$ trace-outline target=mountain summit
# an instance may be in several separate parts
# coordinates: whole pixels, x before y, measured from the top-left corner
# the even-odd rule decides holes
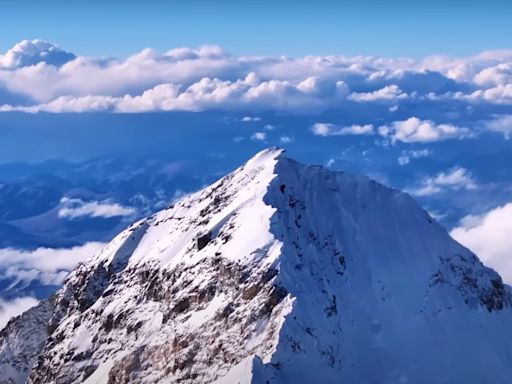
[[[31,364],[35,358],[20,360],[18,355],[26,352],[23,339],[0,335],[1,375],[11,374],[12,382],[47,383],[252,383],[256,384],[321,383],[509,383],[512,376],[512,291],[494,271],[484,266],[475,255],[452,239],[409,195],[366,178],[297,163],[277,148],[259,153],[244,165],[204,190],[185,197],[173,206],[135,224],[117,236],[105,249],[74,270],[51,302],[52,312],[33,309],[45,315],[49,328],[39,326],[39,334],[49,334],[33,368],[8,367],[13,359]],[[7,326],[15,329],[23,325],[18,317]]]

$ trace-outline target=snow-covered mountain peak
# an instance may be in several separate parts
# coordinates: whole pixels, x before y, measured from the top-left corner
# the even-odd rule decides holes
[[[269,147],[255,154],[252,158],[247,161],[246,166],[272,166],[273,161],[280,158],[286,152],[285,149],[278,147]]]
[[[265,205],[263,199],[267,192],[270,184],[275,177],[276,165],[280,160],[284,151],[277,148],[271,148],[260,152],[238,169],[203,190],[185,197],[172,206],[148,218],[138,222],[114,239],[112,243],[93,259],[89,262],[94,265],[103,259],[108,265],[114,262],[119,262],[119,245],[130,248],[128,264],[133,266],[152,260],[156,260],[171,267],[184,262],[194,262],[207,255],[211,246],[204,250],[198,249],[198,242],[206,240],[208,234],[212,243],[227,248],[236,243],[243,247],[246,242],[255,243],[258,239],[232,236],[231,243],[226,246],[227,241],[220,240],[236,216],[244,215],[248,221],[261,219],[262,229],[268,226],[268,219],[272,214],[272,208]],[[259,235],[261,231],[252,231],[253,236]],[[191,259],[184,257],[194,251]],[[173,234],[166,234],[173,227]],[[230,257],[236,258],[236,251]]]
[[[56,296],[52,319],[49,323],[49,338],[29,379],[30,383],[64,382],[69,383],[270,383],[274,384],[323,382],[506,383],[512,373],[511,291],[494,271],[483,266],[474,254],[459,244],[406,194],[384,186],[365,177],[304,165],[286,157],[281,149],[268,149],[257,154],[248,162],[209,187],[185,197],[167,209],[138,222],[117,236],[104,250],[76,268]]]

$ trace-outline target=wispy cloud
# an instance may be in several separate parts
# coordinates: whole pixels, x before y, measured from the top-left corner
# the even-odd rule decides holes
[[[421,150],[404,150],[398,158],[398,162],[400,166],[404,166],[410,163],[411,159],[416,159],[429,156],[432,154],[432,150],[428,149],[423,149]]]
[[[61,207],[58,212],[58,216],[61,218],[70,219],[75,219],[83,217],[98,217],[107,218],[123,216],[134,216],[138,211],[134,208],[124,206],[108,200],[100,201],[91,201],[87,202],[77,198],[63,197],[60,202],[61,203]]]
[[[427,196],[437,194],[447,190],[470,190],[478,188],[476,182],[470,172],[464,168],[460,167],[456,167],[440,173],[433,177],[427,177],[422,180],[421,181],[419,186],[408,190],[409,192],[417,196]]]
[[[25,286],[32,282],[38,282],[44,285],[61,285],[64,280],[72,269],[76,267],[78,263],[84,261],[101,250],[106,244],[102,243],[92,242],[80,246],[64,249],[39,248],[34,250],[21,250],[9,248],[5,249],[0,249],[0,279],[12,281],[12,286],[20,284]],[[9,301],[0,300],[0,328],[7,323],[10,318],[18,315],[39,302],[33,297],[25,297]]]
[[[265,132],[255,132],[251,137],[252,140],[261,141],[265,141],[267,136]]]
[[[508,141],[512,136],[512,114],[510,115],[500,115],[491,120],[487,124],[487,126],[490,130],[503,133],[503,134]]]
[[[328,159],[325,165],[326,165],[326,167],[330,168],[334,165],[335,161],[335,159],[333,158],[329,158],[331,159]]]
[[[255,117],[250,116],[246,116],[241,119],[242,122],[257,122],[261,121],[261,117],[253,116]]]
[[[323,136],[330,136],[353,135],[369,135],[373,134],[374,130],[373,125],[369,124],[365,125],[354,125],[342,127],[339,127],[333,124],[327,123],[316,123],[310,128],[314,135]]]
[[[6,248],[0,249],[0,274],[4,277],[14,278],[25,281],[30,281],[36,279],[49,284],[59,284],[66,273],[62,274],[59,272],[66,272],[72,270],[80,262],[92,256],[104,247],[105,243],[95,242],[91,242],[83,245],[70,248],[38,248],[34,250],[22,250],[10,248]]]
[[[288,144],[294,142],[294,138],[290,136],[289,136],[284,135],[279,138],[281,144]]]

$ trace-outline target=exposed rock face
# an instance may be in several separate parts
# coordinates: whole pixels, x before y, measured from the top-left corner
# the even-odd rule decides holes
[[[211,240],[211,232],[208,232],[204,234],[200,234],[197,239],[197,249],[200,250],[204,248]]]
[[[28,383],[294,383],[483,383],[507,383],[512,374],[512,293],[495,272],[483,266],[471,252],[457,243],[407,195],[365,178],[302,165],[289,159],[277,150],[267,150],[254,157],[247,164],[204,190],[185,198],[174,206],[137,223],[116,237],[102,252],[76,268],[57,295],[49,327],[50,334]],[[197,242],[207,232],[209,241]]]
[[[37,358],[41,352],[47,340],[47,325],[52,313],[52,300],[47,300],[32,308],[27,311],[20,316],[12,319],[0,333],[0,384],[9,384],[24,383],[27,379],[34,364]]]

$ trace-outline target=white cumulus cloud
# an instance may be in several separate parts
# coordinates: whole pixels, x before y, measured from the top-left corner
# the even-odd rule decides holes
[[[245,111],[248,115],[265,110],[300,113],[333,109],[348,103],[370,104],[391,104],[390,110],[397,110],[402,103],[421,103],[425,101],[443,103],[463,103],[512,104],[511,74],[512,58],[510,51],[492,51],[471,57],[461,58],[436,56],[419,59],[363,56],[349,57],[339,55],[298,57],[234,56],[215,46],[204,46],[197,48],[181,47],[161,53],[151,49],[145,49],[124,59],[78,57],[50,43],[40,40],[26,41],[19,43],[0,57],[0,93],[3,102],[0,111],[49,112],[53,113],[98,111],[119,112],[135,112],[184,110],[195,111],[214,109]]]
[[[388,125],[379,126],[379,133],[384,137],[388,138],[393,142],[400,141],[405,143],[424,142],[434,142],[454,138],[461,138],[469,134],[469,130],[466,128],[460,127],[450,124],[436,124],[435,122],[428,120],[422,120],[416,117],[411,117],[406,120],[400,121],[396,121]]]
[[[40,40],[24,40],[0,56],[0,112],[51,113],[84,113],[88,112],[139,113],[158,111],[197,111],[218,110],[240,112],[241,121],[258,122],[258,114],[266,112],[313,114],[348,109],[360,114],[359,119],[369,116],[381,125],[370,128],[370,123],[349,127],[319,127],[319,135],[371,134],[377,129],[389,142],[433,142],[451,138],[470,137],[473,125],[501,131],[509,138],[508,128],[501,128],[498,123],[486,124],[496,114],[503,113],[503,106],[512,105],[512,51],[489,51],[470,57],[433,56],[419,59],[364,56],[349,57],[338,55],[296,57],[238,56],[227,53],[218,46],[182,47],[160,52],[147,48],[124,59],[76,56],[51,43]],[[438,124],[442,119],[454,120],[452,113],[468,114],[474,109],[479,111],[468,128],[460,127],[455,124]],[[414,106],[420,106],[422,121],[418,117],[392,122],[388,113],[419,110]]]
[[[405,99],[410,97],[405,93],[396,85],[392,84],[377,90],[369,92],[353,93],[347,97],[351,100],[361,102],[370,102],[389,101],[393,101]]]
[[[76,58],[74,54],[64,51],[57,46],[41,39],[36,39],[31,41],[27,40],[23,40],[14,46],[3,55],[0,55],[0,68],[14,69],[24,67],[35,65],[39,63],[44,63],[55,66],[60,66]]]

